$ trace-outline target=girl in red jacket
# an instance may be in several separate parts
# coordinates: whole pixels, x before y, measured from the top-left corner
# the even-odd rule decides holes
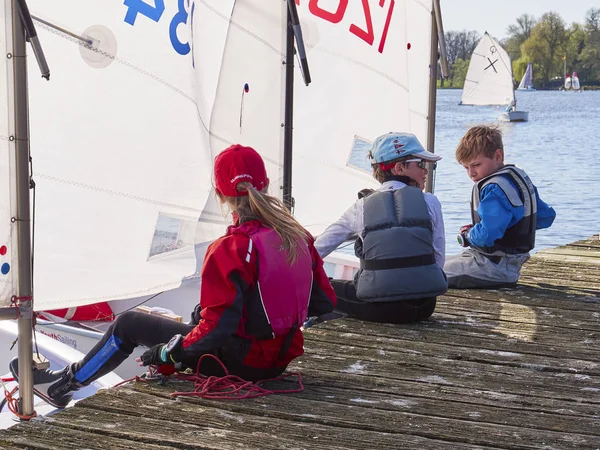
[[[218,357],[232,374],[251,381],[273,377],[283,373],[290,361],[303,354],[303,337],[300,327],[308,316],[318,316],[332,311],[336,302],[335,294],[323,269],[323,262],[313,245],[313,238],[291,215],[280,200],[267,194],[269,183],[262,158],[253,148],[234,145],[219,153],[214,162],[215,191],[218,199],[232,210],[233,222],[224,235],[209,246],[203,263],[200,303],[193,313],[194,320],[188,325],[150,314],[129,311],[119,316],[111,325],[104,336],[82,360],[57,371],[34,369],[34,388],[37,395],[59,408],[67,405],[74,391],[113,370],[130,355],[136,346],[143,345],[149,348],[139,359],[142,365],[178,364],[195,368],[201,355],[212,354]],[[206,357],[199,370],[206,375],[224,375],[216,361]],[[17,376],[18,362],[16,358],[9,364],[13,375]]]

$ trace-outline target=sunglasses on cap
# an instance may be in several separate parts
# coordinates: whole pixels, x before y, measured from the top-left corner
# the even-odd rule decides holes
[[[422,169],[426,169],[427,167],[428,161],[421,159],[408,159],[410,160],[405,160],[404,163],[406,163],[415,162],[418,167]],[[432,165],[432,170],[435,170],[437,167],[437,162],[430,162]]]

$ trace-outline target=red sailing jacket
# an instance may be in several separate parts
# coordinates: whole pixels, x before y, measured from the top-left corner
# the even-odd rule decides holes
[[[269,291],[269,301],[273,301],[274,289],[281,289],[281,301],[287,301],[291,308],[296,308],[295,282],[306,283],[293,274],[295,268],[281,267],[278,271],[280,278],[276,283],[261,279],[261,283],[273,283],[258,289],[259,278],[257,245],[252,245],[250,235],[260,238],[260,231],[265,229],[259,220],[252,220],[236,226],[229,226],[227,233],[209,246],[203,264],[200,302],[201,310],[199,323],[184,339],[183,348],[186,358],[198,357],[202,354],[226,346],[233,336],[247,340],[249,349],[241,358],[243,364],[256,368],[267,368],[284,366],[303,353],[303,336],[300,330],[296,332],[287,353],[279,360],[279,353],[287,333],[282,335],[274,333],[265,317],[259,290]],[[331,312],[336,305],[336,297],[323,268],[323,262],[314,247],[314,241],[311,236],[308,247],[312,261],[312,286],[308,303],[308,316],[314,316]]]

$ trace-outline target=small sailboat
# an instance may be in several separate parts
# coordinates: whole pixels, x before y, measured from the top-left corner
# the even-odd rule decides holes
[[[519,91],[533,91],[537,90],[533,87],[533,74],[532,63],[528,63],[527,68],[525,72],[517,89]]]
[[[577,72],[574,71],[571,78],[571,86],[573,90],[580,90],[580,84],[579,79],[577,75]]]
[[[528,120],[528,112],[516,110],[516,101],[510,57],[491,35],[485,32],[472,54],[463,89],[461,100],[461,105],[506,105],[506,111],[500,116],[499,120],[515,122]]]
[[[570,90],[572,87],[572,80],[570,75],[566,75],[565,80],[564,86],[564,90]]]

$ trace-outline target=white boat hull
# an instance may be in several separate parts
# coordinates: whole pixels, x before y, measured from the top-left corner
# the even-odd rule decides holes
[[[38,352],[48,359],[52,370],[61,369],[67,365],[83,358],[84,354],[38,331],[35,336]],[[8,372],[0,372],[3,379],[9,379],[13,376],[8,371],[8,365],[11,359],[18,356],[18,345],[9,350],[17,335],[17,321],[0,321],[0,346],[3,350],[0,356],[0,367]],[[88,386],[76,392],[71,404],[94,393],[99,389],[113,386],[121,382],[122,378],[112,372],[95,381]],[[5,429],[20,422],[15,421],[15,417],[5,405],[0,414],[0,429]],[[34,408],[39,415],[47,415],[57,410],[35,395],[34,402]],[[17,384],[13,381],[9,381],[5,383],[9,391]],[[0,388],[0,401],[4,399],[4,391]],[[37,348],[34,347],[34,355]]]
[[[500,115],[499,120],[505,121],[508,122],[524,122],[528,121],[528,112],[524,111],[513,111],[509,112],[506,112]]]

